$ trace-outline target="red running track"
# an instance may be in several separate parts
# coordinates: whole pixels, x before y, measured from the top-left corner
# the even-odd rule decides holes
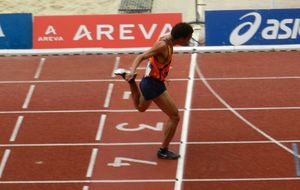
[[[121,67],[129,67],[135,55],[104,55],[28,57],[0,57],[0,190],[94,190],[98,189],[105,190],[121,189],[126,190],[196,190],[200,189],[211,190],[270,190],[280,190],[284,189],[295,190],[300,188],[299,159],[294,155],[300,140],[300,56],[299,52],[250,52],[248,53],[226,53],[189,55],[191,54],[175,54],[167,86],[168,90],[176,102],[182,119],[170,149],[183,153],[183,157],[178,161],[160,160],[156,158],[156,152],[163,137],[163,127],[167,117],[153,104],[146,113],[138,113],[133,108],[127,83],[112,75],[114,68]],[[144,63],[138,73],[138,78],[142,77]]]

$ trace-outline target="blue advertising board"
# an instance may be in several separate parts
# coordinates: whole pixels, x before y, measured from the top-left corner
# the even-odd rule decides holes
[[[32,14],[26,13],[21,13],[19,14],[0,14],[0,49],[31,49],[32,47]]]
[[[215,11],[206,11],[205,18],[206,45],[262,45],[285,44],[300,44],[300,9],[274,9],[270,10],[237,10]]]

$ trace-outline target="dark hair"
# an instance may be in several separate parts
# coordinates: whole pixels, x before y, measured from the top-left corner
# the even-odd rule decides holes
[[[188,24],[183,22],[182,23],[178,23],[173,27],[171,31],[171,35],[173,38],[174,39],[186,38],[192,35],[193,31],[194,31],[192,27]]]

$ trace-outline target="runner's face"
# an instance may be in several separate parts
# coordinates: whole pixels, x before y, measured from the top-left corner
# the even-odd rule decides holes
[[[188,45],[190,40],[192,36],[190,36],[186,38],[182,38],[178,40],[178,44],[182,46],[187,46]]]

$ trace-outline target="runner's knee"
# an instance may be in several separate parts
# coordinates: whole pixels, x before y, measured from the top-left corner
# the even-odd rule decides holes
[[[170,114],[169,118],[170,116],[170,118],[173,122],[177,122],[177,124],[180,120],[180,116],[178,110],[175,111],[171,114]]]
[[[145,112],[148,108],[150,105],[149,103],[145,102],[143,103],[141,103],[135,106],[136,109],[140,112]]]
[[[147,109],[148,108],[142,107],[137,106],[136,109],[140,112],[145,112]]]

